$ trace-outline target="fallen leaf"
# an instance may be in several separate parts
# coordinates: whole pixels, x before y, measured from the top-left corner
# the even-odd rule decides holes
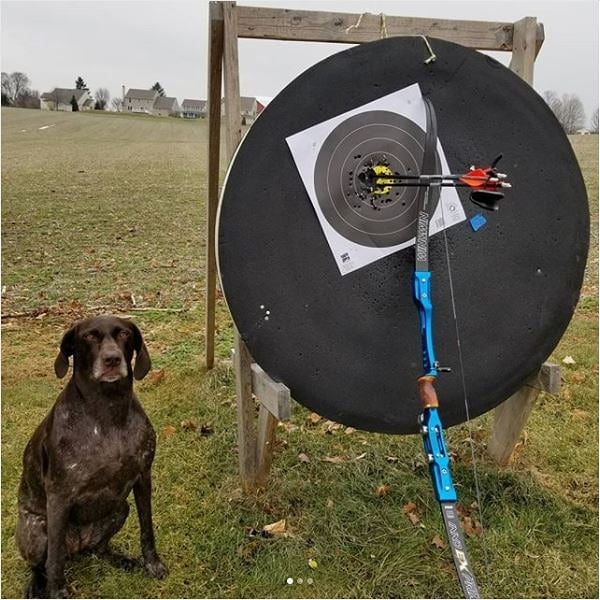
[[[482,527],[480,523],[475,518],[468,516],[464,516],[462,520],[463,529],[467,535],[471,537],[476,535],[480,535],[482,532]]]
[[[391,488],[391,486],[387,484],[382,484],[384,485],[378,485],[375,489],[375,494],[377,497],[381,497],[385,496],[390,492]]]
[[[326,507],[329,508],[333,508],[334,504],[333,500],[332,499],[328,499],[326,503]]]
[[[158,370],[154,370],[150,373],[149,378],[149,379],[152,383],[156,385],[160,383],[164,380],[165,376],[165,372],[163,368]]]
[[[366,457],[367,455],[367,453],[365,452],[355,457],[354,460],[360,460]]]
[[[564,358],[563,358],[562,362],[567,365],[572,365],[576,364],[576,362],[573,358],[572,356],[568,355]]]
[[[318,564],[316,560],[314,558],[310,558],[308,561],[308,564],[311,569],[313,569],[313,570],[318,568]]]
[[[314,412],[311,412],[308,418],[308,419],[312,424],[316,424],[317,423],[321,420],[321,416]]]
[[[420,524],[420,518],[416,513],[412,512],[408,513],[407,514],[407,515],[412,524],[415,525],[415,526]]]
[[[421,519],[417,511],[417,505],[413,502],[409,502],[402,507],[403,512],[405,513],[413,525],[424,526],[420,523]]]
[[[588,412],[580,409],[572,409],[574,410],[570,411],[570,415],[575,418],[586,418],[590,415],[589,414]]]
[[[289,421],[281,421],[283,422],[279,422],[278,426],[288,432],[292,432],[298,430],[299,428],[298,426],[294,424]]]
[[[334,464],[341,464],[346,462],[346,459],[340,456],[335,456],[329,457],[331,456],[324,456],[323,461]]]
[[[195,430],[197,426],[196,422],[193,420],[185,420],[180,423],[182,430],[186,431]]]
[[[175,434],[177,430],[175,426],[169,425],[168,425],[163,428],[163,433],[165,437],[166,438],[170,437],[174,434]]]
[[[576,372],[571,375],[571,382],[576,384],[580,384],[584,382],[586,379],[586,374],[583,372]]]
[[[441,537],[437,534],[431,539],[431,544],[441,550],[445,549],[447,545]]]
[[[286,519],[282,519],[278,521],[264,526],[262,530],[274,536],[284,536],[286,533]]]
[[[344,433],[350,435],[356,432],[356,429],[352,427],[346,427],[346,430],[345,428]]]
[[[328,420],[323,424],[322,428],[323,427],[325,433],[330,434],[337,430],[341,429],[343,426],[340,424],[330,420]]]
[[[307,454],[303,453],[298,454],[298,458],[299,462],[304,463],[309,463],[310,461],[310,459]]]

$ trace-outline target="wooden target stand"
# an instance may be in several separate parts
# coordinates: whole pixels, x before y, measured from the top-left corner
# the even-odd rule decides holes
[[[432,36],[475,49],[513,52],[509,68],[532,85],[535,59],[544,41],[544,27],[535,17],[526,17],[514,23],[432,19],[369,14],[337,13],[242,6],[230,1],[211,2],[209,6],[208,101],[209,132],[208,147],[208,190],[206,224],[206,287],[205,356],[207,369],[214,367],[215,337],[216,273],[216,218],[219,190],[222,79],[224,83],[226,162],[231,160],[242,137],[238,52],[238,38],[267,39],[355,44],[374,41],[386,37],[412,35]],[[233,359],[236,381],[239,465],[242,485],[246,492],[266,487],[271,464],[277,423],[289,419],[291,412],[291,391],[282,383],[275,382],[256,364],[234,325],[235,345]],[[508,465],[540,391],[556,393],[560,390],[560,368],[557,364],[546,363],[524,383],[522,388],[496,408],[492,433],[488,446],[489,454],[501,465]],[[255,399],[259,403],[257,420]]]

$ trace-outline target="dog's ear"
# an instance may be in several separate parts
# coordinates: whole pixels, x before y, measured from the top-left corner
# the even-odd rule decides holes
[[[140,330],[131,320],[129,323],[133,331],[134,337],[134,347],[136,354],[135,362],[133,370],[134,379],[139,380],[143,379],[151,368],[151,360]]]
[[[78,324],[76,323],[64,334],[60,346],[60,350],[55,360],[54,365],[55,374],[59,378],[63,378],[67,373],[69,365],[69,357],[73,355],[75,343],[75,336]]]

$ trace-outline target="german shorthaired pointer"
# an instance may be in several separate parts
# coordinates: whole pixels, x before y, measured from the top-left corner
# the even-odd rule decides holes
[[[139,329],[130,321],[107,315],[103,315],[76,322],[64,335],[54,366],[57,377],[65,377],[69,366],[69,357],[73,355],[73,375],[48,414],[35,431],[24,452],[23,469],[18,498],[17,544],[22,555],[31,567],[32,575],[25,592],[26,597],[68,597],[64,570],[66,558],[88,549],[104,555],[124,568],[131,568],[137,563],[133,559],[112,553],[108,547],[109,541],[122,527],[130,511],[127,498],[133,488],[139,521],[144,568],[151,577],[164,578],[169,573],[156,552],[151,511],[151,468],[154,457],[156,438],[153,428],[133,391],[133,378],[142,379],[151,368],[150,358]],[[135,352],[135,365],[130,366]]]

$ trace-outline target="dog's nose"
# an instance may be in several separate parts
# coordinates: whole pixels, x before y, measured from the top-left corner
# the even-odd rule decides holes
[[[121,355],[116,353],[111,353],[104,356],[103,361],[103,362],[106,367],[114,367],[118,366],[121,362]]]

